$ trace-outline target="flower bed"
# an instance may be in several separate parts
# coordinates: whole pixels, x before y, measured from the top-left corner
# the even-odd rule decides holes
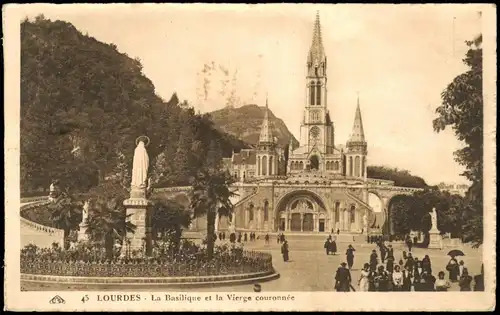
[[[142,257],[128,258],[116,258],[112,260],[105,260],[101,254],[95,255],[93,259],[89,257],[82,259],[83,255],[74,250],[63,251],[59,249],[37,249],[33,246],[25,248],[21,254],[21,274],[85,277],[178,277],[201,276],[216,276],[264,272],[273,271],[271,254],[243,250],[229,246],[217,246],[212,260],[208,261],[206,257],[206,251],[201,247],[189,244],[190,248],[184,247],[180,254],[173,256],[159,256],[147,258]],[[192,252],[195,247],[197,252]]]

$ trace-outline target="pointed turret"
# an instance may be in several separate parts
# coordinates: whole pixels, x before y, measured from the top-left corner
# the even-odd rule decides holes
[[[269,122],[268,110],[269,112],[268,105],[268,100],[266,96],[266,106],[263,123],[262,123],[260,135],[259,139],[259,143],[272,143],[274,142],[274,138],[273,138]]]
[[[357,102],[357,106],[355,114],[354,123],[351,135],[349,141],[350,142],[365,142],[364,130],[363,127],[361,113],[360,107],[359,96],[358,97]]]

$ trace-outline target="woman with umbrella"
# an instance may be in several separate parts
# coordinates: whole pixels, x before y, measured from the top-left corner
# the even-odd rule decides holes
[[[460,256],[465,256],[463,252],[459,250],[453,250],[448,253],[448,254],[451,258],[446,267],[449,273],[449,277],[450,281],[454,282],[458,281],[459,269],[460,271],[458,262],[455,257]]]

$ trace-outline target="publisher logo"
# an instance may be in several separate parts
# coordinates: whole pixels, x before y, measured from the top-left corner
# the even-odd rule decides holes
[[[65,300],[58,295],[54,296],[49,302],[51,304],[64,304],[65,302]]]

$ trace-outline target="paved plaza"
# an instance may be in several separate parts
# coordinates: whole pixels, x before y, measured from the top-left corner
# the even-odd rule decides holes
[[[280,274],[280,278],[262,284],[262,291],[333,291],[333,278],[340,263],[346,261],[345,252],[349,243],[339,243],[337,255],[326,255],[323,246],[323,242],[315,239],[304,239],[289,240],[290,248],[290,262],[283,262],[280,251],[280,245],[275,241],[265,245],[265,241],[247,242],[244,248],[272,253],[274,267]],[[412,250],[413,256],[422,259],[427,253],[431,260],[433,273],[437,278],[437,273],[442,270],[448,274],[445,268],[450,258],[446,255],[451,248],[436,250],[417,248]],[[362,265],[369,260],[369,256],[372,250],[376,248],[375,244],[352,243],[356,250],[352,275],[354,288],[357,289],[357,283]],[[475,275],[481,272],[481,250],[463,246],[459,247],[467,256],[458,258],[464,261],[469,270],[470,274]],[[196,289],[200,291],[237,291],[248,292],[253,291],[253,285],[240,285],[229,287]],[[401,245],[394,245],[396,262],[402,257],[402,251],[408,249]],[[459,291],[458,284],[454,282],[450,291]]]
[[[273,259],[273,265],[280,274],[280,278],[262,283],[262,291],[303,291],[307,292],[316,291],[333,291],[333,277],[340,263],[345,261],[345,252],[349,243],[338,243],[339,252],[335,255],[326,255],[323,246],[324,240],[318,237],[305,237],[293,237],[289,238],[290,250],[290,262],[284,262],[281,256],[279,245],[274,237],[268,245],[262,240],[245,243],[245,249],[272,253]],[[437,277],[438,271],[445,271],[448,277],[445,267],[449,259],[447,252],[454,248],[447,248],[440,250],[413,248],[412,252],[414,257],[423,258],[426,253],[431,258],[433,274]],[[170,291],[230,292],[253,292],[253,284],[184,289],[176,289],[156,287],[152,288],[141,288],[140,291],[149,291],[153,290]],[[356,290],[361,266],[369,260],[370,251],[376,248],[375,244],[357,243],[352,243],[356,250],[353,271],[352,269],[353,285]],[[472,276],[480,273],[482,257],[481,249],[473,249],[465,245],[458,246],[467,256],[458,258],[464,261]],[[55,290],[54,286],[48,287],[33,284],[23,285],[26,290]],[[407,249],[402,245],[394,244],[396,263],[402,256],[402,251]],[[65,290],[78,288],[60,284],[57,289]],[[450,291],[459,291],[458,284],[454,282]],[[111,288],[109,290],[117,290],[117,287]]]

